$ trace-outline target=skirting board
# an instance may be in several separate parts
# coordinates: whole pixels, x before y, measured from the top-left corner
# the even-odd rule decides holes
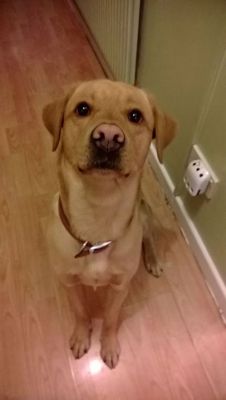
[[[158,161],[156,150],[154,145],[152,143],[150,154],[150,163],[158,179],[165,191],[166,196],[180,223],[184,233],[199,264],[205,278],[208,287],[219,309],[222,319],[226,325],[226,287],[218,271],[216,266],[207,249],[195,225],[189,216],[183,202],[181,197],[173,195],[175,187],[165,166]]]

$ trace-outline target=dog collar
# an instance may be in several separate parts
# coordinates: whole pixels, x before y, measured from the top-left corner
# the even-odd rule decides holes
[[[103,251],[109,247],[112,243],[112,241],[98,242],[94,244],[88,241],[85,241],[75,236],[71,229],[69,222],[65,214],[62,203],[61,199],[59,196],[58,206],[59,216],[61,221],[63,225],[67,231],[75,240],[81,244],[81,247],[77,254],[75,254],[74,258],[77,258],[85,256],[92,254],[95,254]]]

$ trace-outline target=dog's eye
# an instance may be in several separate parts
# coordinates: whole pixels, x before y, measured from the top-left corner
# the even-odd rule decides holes
[[[82,103],[79,103],[75,109],[75,113],[79,116],[81,117],[85,117],[89,115],[91,111],[90,105],[85,102],[80,102]]]
[[[138,124],[138,123],[142,122],[143,118],[143,116],[140,110],[136,109],[131,110],[128,114],[128,118],[130,122]]]

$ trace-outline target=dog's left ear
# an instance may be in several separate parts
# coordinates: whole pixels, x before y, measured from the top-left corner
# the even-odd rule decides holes
[[[177,128],[177,124],[176,121],[167,114],[161,111],[159,107],[158,107],[153,99],[150,99],[154,115],[154,120],[153,139],[155,139],[155,142],[158,158],[161,164],[163,161],[163,151],[166,146],[172,141],[175,136]]]
[[[53,144],[52,149],[54,152],[57,148],[59,144],[61,134],[61,130],[63,126],[64,120],[64,112],[66,105],[68,101],[75,89],[76,88],[73,88],[63,97],[49,104],[44,107],[42,116],[43,118],[44,124],[48,131],[49,131],[53,138]]]

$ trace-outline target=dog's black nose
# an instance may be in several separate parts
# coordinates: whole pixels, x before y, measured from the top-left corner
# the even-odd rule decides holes
[[[124,134],[120,128],[116,125],[112,124],[102,124],[97,127],[94,130],[91,135],[91,141],[97,148],[101,149],[106,152],[112,152],[118,150],[123,146],[125,142],[125,138]]]

